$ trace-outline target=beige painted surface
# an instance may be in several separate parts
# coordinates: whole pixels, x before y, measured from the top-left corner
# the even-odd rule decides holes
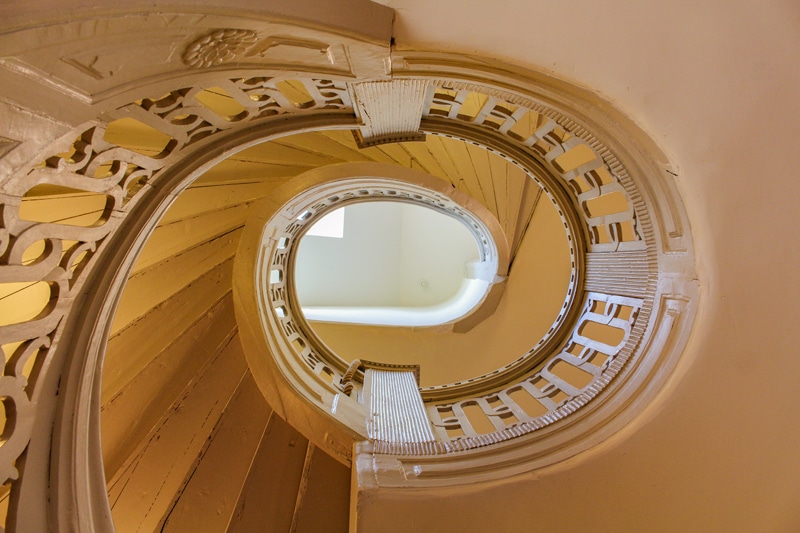
[[[101,406],[101,416],[106,475],[109,480],[117,474],[118,470],[136,449],[160,423],[164,414],[181,394],[185,387],[205,371],[212,360],[217,357],[220,348],[228,345],[236,322],[230,318],[233,314],[231,297],[229,292],[225,298],[206,311],[202,317],[174,338],[172,342],[161,351],[148,354],[152,358],[140,369],[133,365],[134,371],[128,370],[134,377]]]
[[[798,221],[799,182],[794,178],[800,159],[796,146],[800,109],[795,98],[800,88],[800,8],[794,2],[603,2],[530,2],[515,0],[502,3],[444,1],[401,0],[385,2],[398,10],[395,35],[399,46],[416,46],[500,57],[544,68],[598,90],[641,124],[665,150],[675,164],[676,179],[691,219],[702,285],[702,303],[691,340],[679,368],[658,400],[633,424],[601,446],[566,463],[490,486],[474,486],[437,495],[384,493],[360,508],[360,532],[428,531],[494,531],[645,531],[786,532],[800,529],[800,477],[798,409],[800,364],[793,341],[800,291],[797,276],[800,252],[794,232]]]

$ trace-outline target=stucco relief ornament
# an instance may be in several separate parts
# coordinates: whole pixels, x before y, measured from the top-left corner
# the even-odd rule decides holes
[[[235,59],[243,54],[258,41],[258,36],[256,32],[250,30],[236,29],[219,29],[197,39],[188,46],[183,56],[184,63],[195,68],[205,68],[218,65]]]

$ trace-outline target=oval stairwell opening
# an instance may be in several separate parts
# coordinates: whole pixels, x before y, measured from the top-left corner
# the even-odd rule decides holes
[[[303,314],[310,321],[396,326],[432,326],[452,321],[468,313],[483,300],[496,274],[496,266],[481,261],[477,239],[462,222],[429,208],[405,202],[379,201],[361,202],[338,208],[326,215],[311,227],[300,240],[295,265],[295,287]],[[319,226],[330,221],[333,216],[342,222],[341,231],[335,235],[319,235]]]

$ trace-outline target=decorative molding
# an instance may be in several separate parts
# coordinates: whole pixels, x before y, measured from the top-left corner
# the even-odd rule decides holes
[[[14,73],[25,77],[34,82],[42,85],[48,90],[54,91],[58,94],[63,94],[73,99],[80,104],[89,105],[92,103],[92,98],[87,92],[76,87],[71,84],[52,76],[47,72],[19,58],[13,57],[0,58],[0,66]]]
[[[104,73],[98,70],[95,66],[99,59],[99,56],[95,55],[90,62],[82,62],[78,59],[74,57],[62,57],[60,60],[76,69],[80,72],[98,81],[102,80],[109,76],[113,75],[113,72]]]
[[[182,57],[184,64],[197,69],[208,68],[228,63],[255,58],[265,58],[265,54],[272,48],[283,46],[309,50],[323,54],[329,64],[335,66],[339,63],[347,63],[346,54],[337,53],[330,44],[310,39],[292,36],[273,36],[261,39],[256,31],[240,29],[219,29],[196,39],[186,47]],[[87,69],[92,66],[69,63],[85,72],[91,74]],[[346,68],[350,68],[350,64],[343,64]]]
[[[395,444],[434,442],[434,436],[420,394],[414,371],[387,370],[369,367],[365,370],[364,387],[364,402],[369,404],[369,419],[367,423],[367,431],[370,439]]]
[[[419,131],[421,119],[428,90],[428,82],[421,80],[401,80],[355,83],[351,85],[356,112],[363,124],[355,134],[357,145],[362,148],[387,143],[424,140],[425,135]]]
[[[634,251],[630,252],[599,252],[587,254],[585,289],[589,291],[635,297],[645,297],[653,280],[657,277],[657,271],[654,266],[646,251]]]
[[[579,133],[583,130],[556,110],[532,101],[523,101],[499,90],[473,83],[437,81],[437,88],[429,92],[423,116],[427,118],[445,118],[452,121],[460,121],[495,131],[520,144],[546,168],[549,174],[560,178],[572,201],[574,210],[585,222],[586,239],[592,252],[639,250],[647,246],[635,209],[635,187],[626,187],[619,175],[626,175],[625,170],[602,144],[593,135],[594,147],[585,141]],[[615,192],[625,197],[621,206],[595,210],[588,205],[593,200],[607,201]]]
[[[352,116],[346,85],[329,80],[291,80],[309,99],[299,105],[281,92],[280,79],[222,79],[215,83],[243,102],[246,112],[231,121],[194,98],[204,90],[198,87],[183,87],[157,99],[143,98],[104,113],[96,120],[72,130],[43,151],[44,157],[31,162],[5,179],[2,190],[2,227],[0,231],[0,283],[47,283],[50,294],[49,301],[40,315],[29,321],[0,326],[0,345],[17,345],[7,362],[0,387],[17,414],[17,420],[9,419],[4,430],[7,440],[0,450],[0,473],[7,482],[18,478],[18,465],[27,452],[37,415],[35,398],[53,393],[42,388],[60,379],[45,379],[44,372],[59,372],[53,362],[58,349],[66,351],[69,341],[80,334],[64,326],[79,319],[74,310],[75,302],[82,302],[83,288],[99,259],[128,254],[127,248],[107,250],[122,224],[142,199],[152,195],[153,185],[171,168],[215,135],[241,127],[251,122],[262,123],[275,116],[341,113],[341,122]],[[84,227],[58,221],[46,222],[24,219],[20,214],[31,190],[43,186],[55,186],[105,197],[105,205],[96,223]],[[171,138],[159,154],[144,155],[108,141],[106,135],[109,125],[119,118],[134,118]],[[32,261],[23,255],[38,241],[44,244],[40,256]],[[121,291],[125,281],[118,281],[117,285],[108,288],[113,300]],[[9,139],[1,145],[7,155],[16,144]],[[105,341],[104,337],[90,340],[93,347],[102,347]],[[93,359],[87,359],[81,368],[94,369]],[[77,377],[93,382],[95,374]],[[76,401],[89,402],[84,396],[75,396]],[[28,377],[22,372],[23,367],[32,369]],[[64,425],[67,432],[76,419]],[[67,379],[61,387],[70,387]],[[156,223],[151,220],[148,232]],[[102,337],[103,327],[96,330]],[[67,412],[78,412],[77,406]]]
[[[194,68],[206,68],[233,61],[244,55],[258,40],[258,35],[255,31],[240,29],[218,29],[196,39],[186,47],[183,56],[183,60],[185,64]]]

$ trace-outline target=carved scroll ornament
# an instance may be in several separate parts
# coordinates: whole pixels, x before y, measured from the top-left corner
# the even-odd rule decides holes
[[[232,61],[242,55],[253,45],[257,42],[258,36],[255,31],[239,29],[218,29],[192,42],[187,48],[183,56],[184,63],[195,68],[205,68]]]

